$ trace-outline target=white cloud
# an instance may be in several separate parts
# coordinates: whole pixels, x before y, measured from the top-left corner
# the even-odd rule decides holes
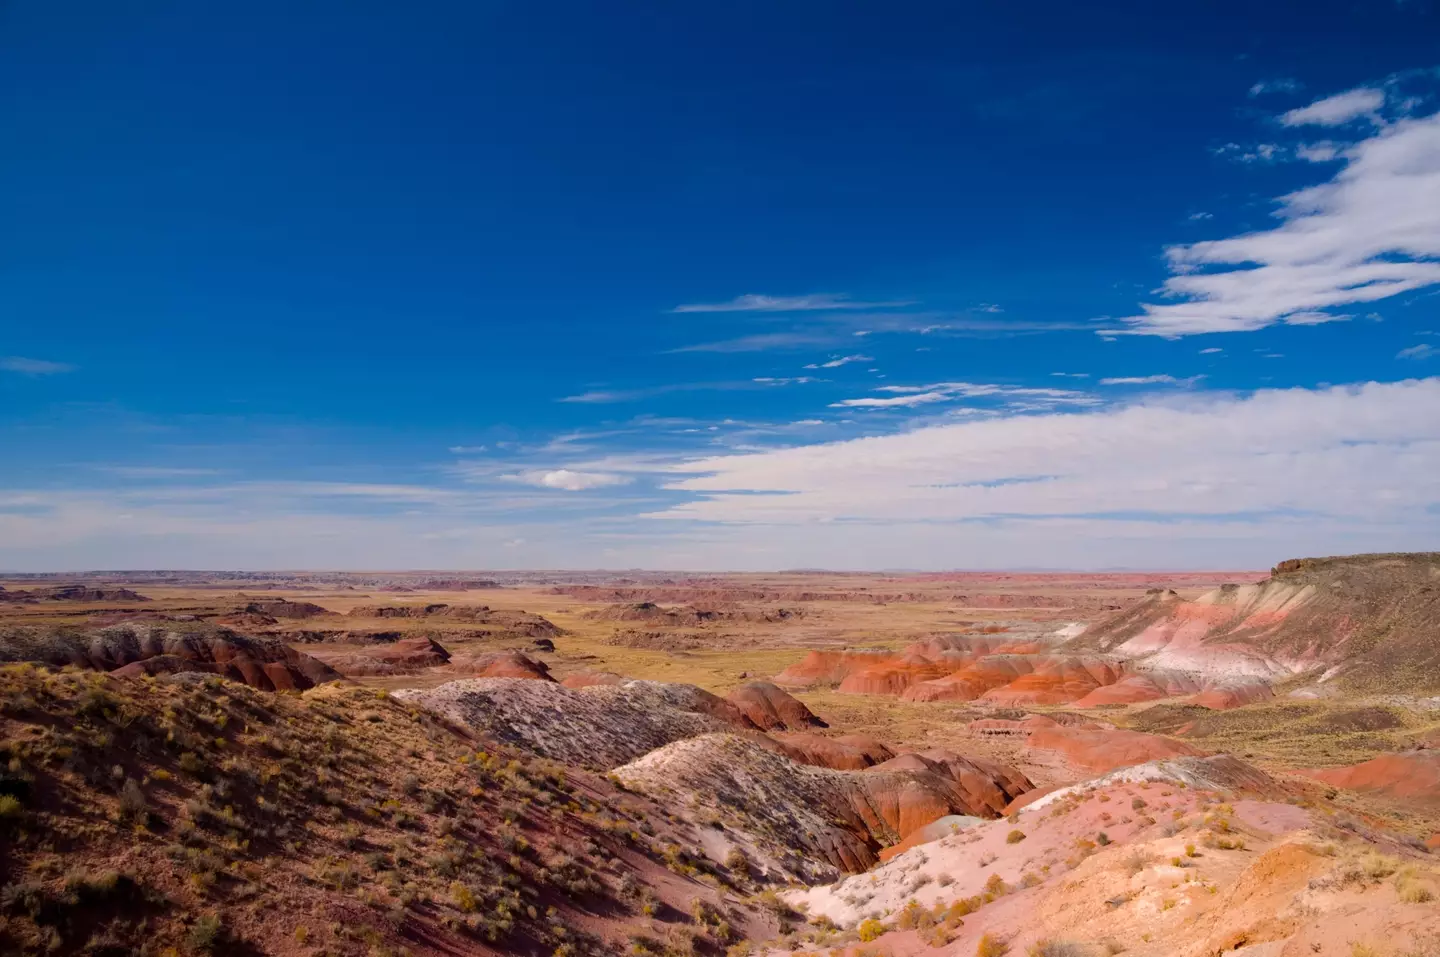
[[[1440,355],[1440,349],[1431,344],[1425,343],[1403,349],[1398,352],[1396,358],[1400,358],[1418,360],[1428,359]]]
[[[1199,354],[1204,355],[1222,353],[1224,350],[1218,347],[1211,347],[1200,350]]]
[[[1269,80],[1263,80],[1256,83],[1249,89],[1249,96],[1253,98],[1269,93],[1286,93],[1295,92],[1302,88],[1302,84],[1297,80],[1290,78],[1277,78]]]
[[[628,484],[634,480],[629,476],[612,473],[577,471],[562,468],[548,471],[538,470],[521,473],[515,476],[516,480],[539,487],[571,491],[579,491]]]
[[[831,404],[831,408],[884,408],[907,407],[972,398],[998,397],[1022,400],[1040,406],[1059,404],[1092,404],[1098,401],[1088,394],[1072,390],[1041,387],[1023,387],[994,384],[962,382],[942,382],[918,386],[889,385],[878,387],[873,391],[891,394],[891,398],[864,397],[844,400]]]
[[[1142,305],[1143,314],[1122,319],[1128,329],[1102,331],[1175,337],[1200,333],[1251,331],[1278,323],[1310,324],[1343,318],[1330,312],[1337,306],[1373,302],[1440,282],[1440,113],[1426,117],[1397,120],[1344,150],[1344,167],[1328,182],[1281,197],[1279,227],[1218,240],[1173,246],[1166,251],[1173,273],[1161,290],[1172,302]]]
[[[834,335],[821,332],[774,332],[749,335],[726,340],[704,343],[676,348],[669,352],[676,353],[710,352],[715,353],[739,353],[791,349],[832,344],[836,341]]]
[[[1340,158],[1343,146],[1330,141],[1321,141],[1310,144],[1303,144],[1296,149],[1295,154],[1299,159],[1311,162],[1327,162]]]
[[[74,371],[75,366],[69,364],[17,356],[2,356],[0,360],[0,370],[30,376],[40,376],[64,373]]]
[[[1198,375],[1185,378],[1180,378],[1167,374],[1156,374],[1140,377],[1119,377],[1101,378],[1100,385],[1131,385],[1170,384],[1186,386],[1191,386],[1203,379],[1204,375]]]
[[[1280,118],[1283,124],[1289,126],[1313,125],[1332,126],[1340,125],[1362,117],[1377,119],[1376,113],[1385,103],[1385,91],[1375,88],[1361,87],[1320,99],[1307,106],[1288,111]]]
[[[746,293],[726,302],[682,304],[673,308],[671,313],[788,312],[800,312],[900,307],[913,305],[913,301],[882,301],[870,302],[853,300],[848,295],[826,294],[815,294],[796,296],[774,296]]]
[[[1210,220],[1214,218],[1212,213],[1204,211],[1199,211],[1189,215],[1188,219],[1191,221],[1201,221]]]
[[[1274,523],[1301,517],[1307,525],[1337,530],[1352,523],[1417,521],[1433,530],[1440,524],[1434,475],[1440,464],[1440,378],[1312,390],[1267,390],[1248,397],[1189,395],[1095,411],[1000,417],[921,427],[908,432],[740,455],[701,458],[676,466],[672,488],[698,497],[653,514],[659,518],[747,525],[807,525],[844,521],[856,540],[899,542],[921,525],[939,522],[1085,521],[1111,526],[1113,534],[1133,521],[1162,535],[1167,522],[1238,522],[1245,531],[1270,523],[1273,554],[1291,552],[1291,545],[1273,532]],[[1033,546],[1068,533],[1065,528],[1018,528]],[[958,527],[952,534],[961,541],[969,534]]]
[[[1246,163],[1269,162],[1276,162],[1286,158],[1287,153],[1284,148],[1277,144],[1271,143],[1262,143],[1247,147],[1235,142],[1228,142],[1212,150],[1215,155],[1224,157]]]
[[[831,358],[828,362],[807,364],[805,369],[824,369],[840,367],[853,362],[871,362],[875,361],[873,357],[859,354]]]
[[[780,386],[795,384],[809,384],[820,380],[813,377],[805,376],[798,377],[758,377],[753,379],[754,382],[765,385]]]
[[[924,392],[888,398],[865,397],[844,400],[831,404],[832,408],[877,408],[910,407],[937,402],[953,400],[956,396],[946,392]]]
[[[1090,378],[1090,373],[1076,373],[1056,372],[1052,372],[1051,376],[1055,377],[1078,378]]]
[[[487,447],[483,445],[475,445],[471,446],[459,445],[449,447],[448,451],[453,454],[478,454],[487,451]]]

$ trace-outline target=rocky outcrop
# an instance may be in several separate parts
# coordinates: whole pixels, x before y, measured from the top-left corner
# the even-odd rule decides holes
[[[1266,680],[1314,671],[1321,681],[1356,690],[1416,693],[1440,692],[1440,646],[1432,638],[1440,622],[1440,552],[1291,560],[1278,564],[1269,578],[1252,584],[1223,586],[1187,602],[1173,592],[1156,590],[1134,606],[1091,626],[1069,647],[1117,653],[1143,662],[1145,670],[1168,669],[1186,671],[1212,679],[1241,677]],[[1224,701],[1224,693],[1209,700]]]
[[[489,678],[518,678],[553,682],[548,666],[517,651],[510,650],[476,655],[457,656],[450,659],[449,664],[452,670],[461,671],[476,677]]]
[[[774,861],[792,860],[802,876],[820,880],[837,872],[858,872],[878,862],[880,850],[943,817],[954,815],[998,816],[998,811],[976,796],[979,782],[952,777],[952,771],[966,775],[983,775],[979,763],[962,767],[942,759],[920,760],[894,767],[878,767],[863,771],[841,771],[799,764],[743,735],[712,734],[675,742],[613,771],[628,786],[644,793],[672,793],[687,806],[705,808],[720,815],[730,829],[744,835],[764,858]],[[997,796],[1013,790],[1015,797],[1031,786],[1023,776],[1007,769],[991,783]]]
[[[597,685],[576,689],[555,682],[504,678],[477,678],[450,682],[432,689],[394,691],[394,696],[416,707],[429,710],[490,737],[566,763],[607,770],[677,740],[716,731],[753,727],[733,705],[694,686],[630,680],[620,685]]]
[[[313,603],[301,601],[292,601],[281,598],[250,601],[241,611],[245,614],[263,616],[273,619],[303,619],[330,614],[329,610]]]
[[[0,660],[37,662],[52,666],[74,666],[113,673],[120,677],[189,671],[219,674],[263,690],[303,690],[328,681],[338,680],[341,675],[324,663],[276,640],[248,637],[224,628],[151,624],[122,624],[94,630],[16,630],[0,635]]]
[[[895,757],[896,752],[876,738],[857,734],[828,737],[811,733],[791,733],[775,732],[767,739],[776,742],[779,750],[792,760],[805,764],[839,770],[861,770],[878,765]]]
[[[802,703],[773,683],[766,681],[750,681],[733,690],[727,697],[755,726],[763,730],[796,730],[815,727],[826,728],[826,723],[816,716]]]
[[[431,668],[445,666],[451,659],[451,655],[444,647],[428,637],[401,639],[389,644],[369,646],[363,649],[338,652],[319,650],[311,653],[346,677],[416,674]]]
[[[355,607],[348,613],[348,617],[378,619],[439,619],[488,626],[488,631],[476,633],[477,638],[495,635],[553,639],[561,634],[561,630],[542,616],[521,611],[492,610],[488,606],[433,603],[425,605],[363,605]]]
[[[566,687],[576,689],[599,685],[621,685],[627,680],[624,676],[611,672],[579,672],[565,677],[560,683]]]
[[[127,588],[81,585],[77,584],[8,591],[0,586],[0,602],[30,603],[43,601],[96,602],[147,602],[152,600]]]

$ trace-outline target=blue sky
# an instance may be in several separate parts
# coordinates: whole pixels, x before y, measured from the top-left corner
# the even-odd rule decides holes
[[[1292,554],[1437,547],[1440,494],[1440,12],[1431,2],[1119,5],[962,10],[951,4],[771,3],[644,5],[342,2],[215,4],[15,1],[0,7],[0,549],[0,570],[159,567],[658,567],[704,569],[1264,566]]]

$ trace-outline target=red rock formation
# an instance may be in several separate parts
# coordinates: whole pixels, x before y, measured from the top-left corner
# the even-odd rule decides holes
[[[840,770],[861,770],[894,758],[896,753],[878,739],[863,735],[849,735],[830,737],[809,733],[777,733],[769,736],[770,740],[777,742],[782,753],[800,763]]]
[[[1123,730],[1091,730],[1061,727],[1036,729],[1027,740],[1027,746],[1033,749],[1057,751],[1073,764],[1090,771],[1103,772],[1156,760],[1184,756],[1201,756],[1206,753],[1186,744],[1157,735]]]
[[[871,666],[853,671],[840,682],[837,690],[846,693],[879,694],[900,694],[915,683],[943,676],[954,667],[948,662],[936,661],[915,653],[907,653],[895,658],[876,662]]]
[[[1274,692],[1270,683],[1262,679],[1238,680],[1213,682],[1192,699],[1192,703],[1217,710],[1224,710],[1238,707],[1273,698]]]
[[[1440,804],[1440,752],[1428,750],[1384,755],[1353,766],[1306,772],[1314,777],[1337,787],[1429,804]]]
[[[775,684],[787,687],[807,687],[811,685],[837,685],[854,671],[873,665],[883,663],[897,657],[894,652],[871,650],[842,651],[812,651],[800,662],[785,669],[773,678]]]
[[[611,672],[579,672],[565,677],[560,683],[566,687],[575,689],[600,685],[612,686],[622,684],[626,679],[621,675]]]
[[[443,666],[451,660],[449,652],[431,639],[424,636],[398,640],[390,644],[370,646],[364,649],[339,653],[317,650],[313,654],[347,677],[420,673],[425,669]]]
[[[993,718],[979,719],[972,721],[967,725],[967,729],[971,734],[985,736],[1025,736],[1036,730],[1043,728],[1056,728],[1061,726],[1059,722],[1042,715],[1030,715],[1022,719],[1017,720]],[[1084,727],[1097,728],[1100,726],[1091,724]]]
[[[342,675],[316,659],[299,653],[278,642],[213,640],[203,642],[171,643],[165,652],[140,658],[110,671],[117,678],[173,673],[196,672],[215,674],[264,690],[305,690],[321,683],[340,679]]]
[[[250,601],[242,610],[241,614],[257,615],[275,619],[302,619],[331,614],[328,610],[318,605],[308,602],[297,602],[279,598]]]
[[[449,665],[452,670],[463,671],[468,677],[512,678],[533,679],[553,682],[548,666],[514,650],[508,650],[477,655],[451,658]]]
[[[1010,766],[982,759],[966,757],[947,749],[933,749],[924,752],[903,754],[875,766],[873,770],[924,770],[948,778],[964,795],[968,813],[984,816],[999,816],[1014,798],[1034,787],[1026,776]]]
[[[756,726],[763,730],[786,729],[793,730],[810,727],[826,727],[825,723],[810,711],[805,705],[771,682],[763,681],[750,681],[734,690],[726,697]]]
[[[981,696],[983,700],[1013,706],[1066,703],[1079,699],[1100,687],[1115,683],[1125,672],[1122,664],[1112,661],[1082,656],[1037,655],[1024,658],[1006,656],[1006,660],[1026,660],[1032,670],[1004,686],[991,689]]]

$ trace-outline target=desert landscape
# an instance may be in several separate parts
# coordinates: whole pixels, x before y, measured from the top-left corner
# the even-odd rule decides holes
[[[51,953],[986,955],[1440,954],[1440,553],[1285,560],[1268,572],[859,574],[143,572],[13,576],[0,587],[0,869],[0,950]]]

